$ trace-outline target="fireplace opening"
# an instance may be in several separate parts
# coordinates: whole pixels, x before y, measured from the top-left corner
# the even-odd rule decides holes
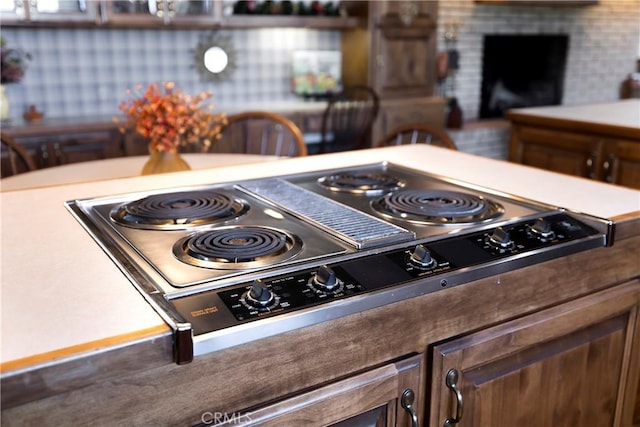
[[[568,35],[484,35],[481,98],[479,118],[503,117],[504,112],[510,108],[559,105],[562,101],[565,66],[569,39]]]

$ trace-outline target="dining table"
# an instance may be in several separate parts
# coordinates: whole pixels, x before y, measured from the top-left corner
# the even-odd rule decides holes
[[[132,177],[141,175],[142,168],[150,156],[131,156],[111,158],[67,164],[35,170],[7,177],[0,180],[0,188],[2,192],[89,182]],[[250,154],[228,153],[185,153],[181,155],[188,164],[192,170],[197,170],[220,167],[232,166],[250,163],[273,161],[282,158],[277,156]]]

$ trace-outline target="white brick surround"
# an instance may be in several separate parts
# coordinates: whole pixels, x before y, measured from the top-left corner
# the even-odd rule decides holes
[[[448,23],[455,22],[459,23],[456,46],[460,56],[460,68],[455,78],[455,94],[463,111],[465,121],[477,120],[480,104],[483,35],[491,34],[568,34],[570,38],[562,104],[573,105],[613,101],[619,99],[620,83],[635,69],[640,51],[640,0],[599,0],[598,5],[563,7],[477,4],[472,0],[441,0],[439,4],[438,50],[446,50],[452,46],[446,45],[444,35]],[[475,152],[492,157],[502,158],[506,157],[506,145],[507,129],[503,126],[495,127],[495,121],[489,121],[488,125],[492,130],[488,131],[476,123],[472,128],[450,132],[462,150]]]

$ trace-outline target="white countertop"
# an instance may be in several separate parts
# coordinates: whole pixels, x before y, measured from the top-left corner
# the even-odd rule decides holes
[[[6,372],[73,355],[168,330],[161,319],[65,208],[63,202],[73,199],[205,183],[222,182],[386,161],[395,163],[598,216],[612,219],[640,214],[640,192],[628,189],[430,146],[420,145],[371,149],[362,151],[277,160],[269,162],[159,175],[146,176],[0,193],[1,235],[1,355],[2,371]]]
[[[84,183],[139,176],[143,167],[149,158],[148,156],[137,156],[117,157],[91,161],[72,163],[41,169],[4,178],[0,182],[0,191],[12,191],[40,187],[46,187],[80,183]],[[188,164],[192,170],[234,165],[279,160],[276,156],[254,154],[208,153],[188,153],[180,155]]]
[[[584,105],[568,106],[555,106],[541,107],[519,108],[511,110],[511,112],[550,119],[568,120],[600,124],[605,125],[640,129],[640,99],[626,99],[618,101],[606,103]]]

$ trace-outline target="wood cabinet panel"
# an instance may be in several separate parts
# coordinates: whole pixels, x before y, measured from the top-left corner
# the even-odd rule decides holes
[[[369,27],[371,35],[370,84],[382,99],[403,97],[432,96],[434,92],[435,76],[436,39],[435,34],[437,19],[437,2],[423,1],[378,1],[370,3],[370,23]]]
[[[604,143],[602,156],[603,160],[603,165],[602,178],[608,182],[629,187],[640,188],[640,142],[636,142],[620,140],[609,140]]]
[[[423,383],[423,355],[416,355],[406,359],[380,367],[352,377],[284,400],[280,402],[257,409],[238,412],[247,426],[259,425],[263,427],[291,427],[329,425],[336,427],[344,427],[357,425],[394,426],[403,426],[410,425],[410,415],[401,405],[402,394],[409,390],[414,393],[414,409],[420,422],[422,410],[421,402]],[[217,423],[207,423],[205,419],[203,425],[230,426],[238,423],[234,418]]]
[[[527,125],[520,124],[516,121],[512,123],[510,139],[509,156],[510,161],[557,172],[594,179],[634,188],[640,188],[640,140],[628,139],[586,132],[562,130],[550,127]]]
[[[177,365],[170,363],[140,367],[109,373],[110,354],[100,355],[103,364],[99,373],[83,373],[76,369],[83,359],[75,360],[73,365],[63,361],[53,369],[47,366],[39,372],[13,376],[8,388],[4,377],[3,390],[13,390],[7,403],[3,392],[2,425],[86,425],[96,421],[110,425],[192,425],[198,423],[204,411],[233,413],[245,408],[256,410],[359,375],[412,354],[422,353],[436,343],[443,343],[455,337],[469,337],[482,330],[487,342],[495,335],[493,327],[506,326],[485,357],[493,361],[495,352],[536,345],[572,334],[612,318],[632,314],[632,300],[637,299],[640,247],[636,220],[618,223],[615,245],[554,259],[539,265],[526,267],[334,320],[197,357],[191,364]],[[637,389],[640,365],[628,362],[640,360],[638,345],[640,327],[636,326],[626,331],[636,337],[629,357],[623,355],[622,369],[628,372],[615,398],[623,401],[620,420],[630,420]],[[430,375],[432,362],[426,361],[429,391],[437,384],[441,385],[440,398],[447,399],[442,405],[450,405],[451,393],[436,374]],[[523,397],[530,405],[544,405],[545,393]],[[421,395],[428,403],[440,399],[432,392]],[[534,313],[541,313],[537,318],[541,326],[536,333]],[[482,352],[476,352],[473,363],[483,359]],[[61,372],[76,372],[71,380]],[[433,372],[445,372],[449,366],[442,366]],[[547,315],[552,317],[552,323],[544,322]],[[46,389],[42,390],[42,379],[46,379]],[[163,402],[159,406],[148,402]]]
[[[512,130],[510,159],[521,164],[573,175],[594,178],[601,173],[601,163],[600,159],[601,143],[598,139],[584,135],[523,126],[518,126]]]
[[[464,426],[508,425],[529,426],[630,425],[637,383],[639,350],[637,340],[639,326],[640,280],[633,280],[627,284],[448,342],[434,347],[433,352],[432,393],[430,425],[439,426],[455,413],[456,403],[446,385],[445,377],[450,370],[455,369],[459,375],[457,384],[464,399]]]

